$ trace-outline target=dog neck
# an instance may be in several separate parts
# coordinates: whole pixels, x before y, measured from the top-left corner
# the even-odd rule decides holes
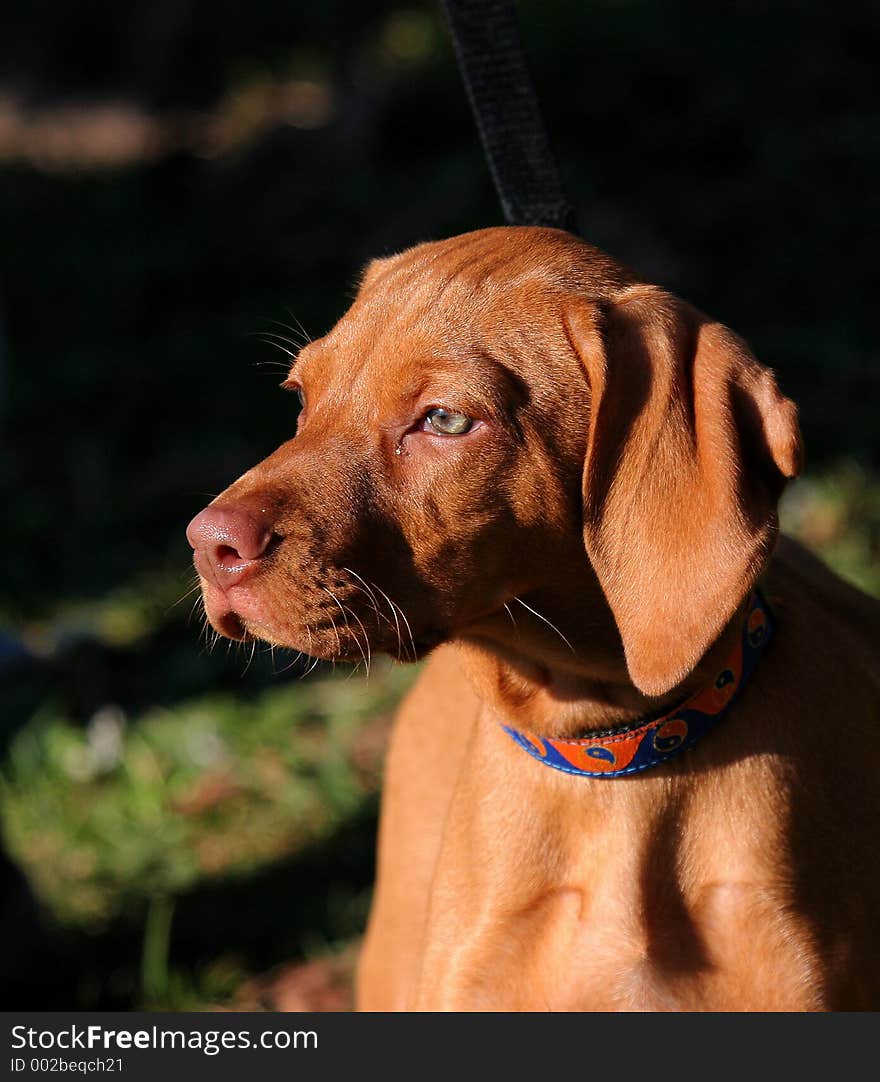
[[[581,606],[577,597],[555,599],[529,593],[519,605],[509,604],[491,618],[469,629],[456,640],[467,675],[496,718],[507,727],[554,740],[576,740],[592,733],[625,728],[645,719],[658,718],[713,684],[742,636],[750,599],[746,600],[695,669],[663,697],[647,697],[630,681],[620,640],[610,613],[604,605]]]

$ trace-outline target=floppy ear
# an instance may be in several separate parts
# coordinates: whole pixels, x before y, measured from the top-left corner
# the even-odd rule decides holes
[[[583,489],[585,546],[621,633],[631,680],[647,695],[663,695],[693,669],[733,616],[755,582],[771,552],[778,530],[777,503],[786,480],[799,473],[802,453],[795,405],[780,394],[772,373],[757,362],[742,339],[677,299],[651,286],[633,286],[606,312],[584,302],[574,302],[565,313],[566,331],[587,372],[591,390],[591,414]]]

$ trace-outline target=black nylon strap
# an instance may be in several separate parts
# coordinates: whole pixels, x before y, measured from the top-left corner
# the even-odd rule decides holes
[[[576,231],[576,215],[565,194],[525,58],[513,0],[442,0],[460,67],[485,152],[507,222],[516,225],[545,225]]]

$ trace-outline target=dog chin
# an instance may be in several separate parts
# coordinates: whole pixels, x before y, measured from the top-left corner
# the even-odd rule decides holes
[[[287,645],[280,636],[270,633],[268,629],[244,617],[236,611],[229,608],[218,610],[212,610],[206,606],[209,622],[216,631],[223,636],[233,641],[250,642],[258,639],[274,645]]]
[[[225,637],[235,641],[250,641],[260,639],[280,645],[282,637],[275,635],[269,625],[262,620],[262,612],[257,611],[253,604],[241,604],[249,598],[231,598],[212,584],[202,579],[203,600],[206,614],[210,624],[216,631]]]
[[[270,645],[296,651],[326,661],[357,662],[363,660],[365,650],[359,640],[345,634],[345,629],[310,625],[305,622],[301,625],[282,627],[274,626],[250,597],[231,598],[210,584],[203,583],[204,605],[209,622],[218,633],[229,639],[242,642],[263,641]],[[438,628],[427,628],[411,637],[401,627],[401,637],[379,641],[372,635],[369,645],[373,654],[383,653],[400,662],[413,662],[421,660],[450,637],[448,633]]]

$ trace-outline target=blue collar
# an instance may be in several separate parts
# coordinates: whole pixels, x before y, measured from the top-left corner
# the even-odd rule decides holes
[[[741,635],[712,683],[697,692],[678,706],[651,721],[638,721],[620,728],[577,739],[551,739],[503,726],[506,732],[531,755],[546,765],[571,774],[589,777],[615,778],[635,773],[666,762],[681,751],[692,747],[719,722],[750,678],[773,633],[773,622],[766,603],[757,590],[751,596]]]

